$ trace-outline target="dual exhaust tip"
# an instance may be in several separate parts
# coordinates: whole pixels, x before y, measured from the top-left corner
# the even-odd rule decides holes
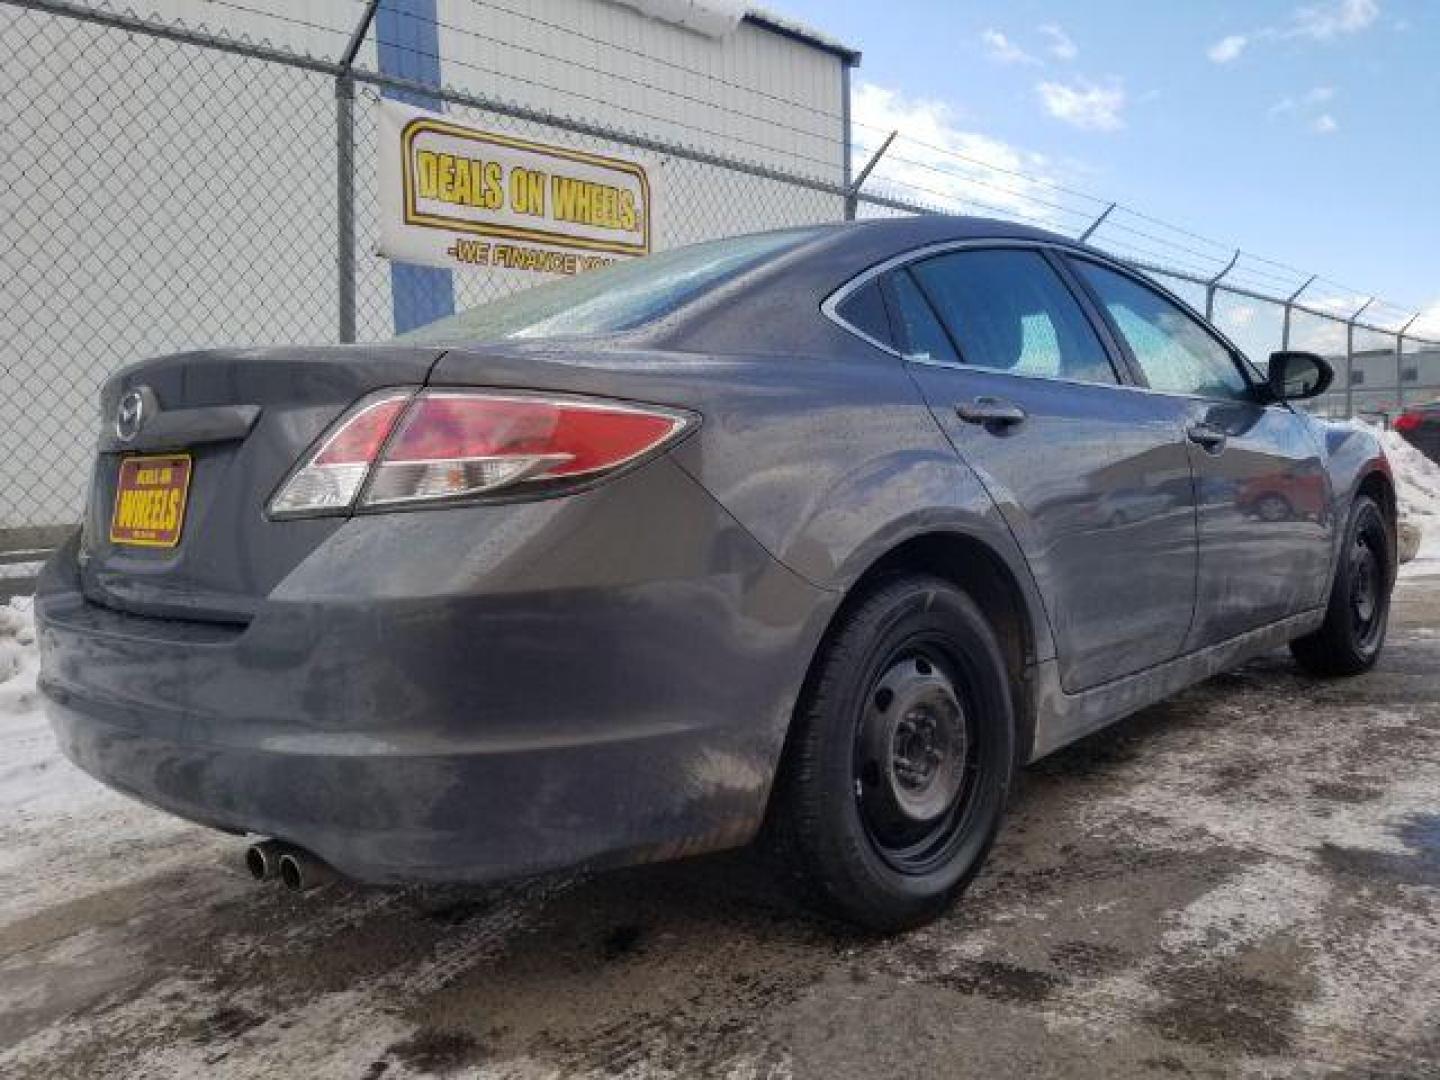
[[[296,892],[306,892],[334,881],[337,876],[333,868],[305,850],[278,840],[268,840],[251,845],[245,852],[245,864],[252,877],[258,881],[279,880],[286,888]]]

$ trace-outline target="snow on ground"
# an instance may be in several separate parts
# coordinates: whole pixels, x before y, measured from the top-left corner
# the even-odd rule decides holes
[[[142,871],[134,858],[76,859],[86,846],[119,856],[132,849],[172,846],[182,834],[196,835],[191,827],[109,790],[66,761],[57,750],[36,686],[39,663],[30,598],[15,598],[0,607],[0,922],[42,910],[78,890],[100,884],[117,884]],[[91,845],[72,842],[90,836]]]

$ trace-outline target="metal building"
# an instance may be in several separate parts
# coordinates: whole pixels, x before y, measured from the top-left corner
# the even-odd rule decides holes
[[[540,142],[641,160],[654,180],[654,250],[711,237],[840,218],[849,157],[848,76],[859,55],[831,38],[735,0],[383,0],[360,36],[367,0],[148,0],[140,17],[98,0],[0,0],[0,38],[7,60],[0,78],[7,207],[0,219],[0,360],[7,383],[0,395],[0,548],[41,544],[77,520],[92,454],[97,386],[116,368],[147,356],[209,346],[326,342],[345,336],[346,310],[357,338],[370,341],[544,278],[524,270],[413,268],[377,255],[376,116],[382,95],[446,113],[468,125]],[[350,50],[356,67],[386,80],[336,80],[335,62]],[[755,166],[747,171],[704,160],[706,155]],[[823,182],[817,189],[786,181],[779,174]],[[455,90],[443,102],[425,90]]]

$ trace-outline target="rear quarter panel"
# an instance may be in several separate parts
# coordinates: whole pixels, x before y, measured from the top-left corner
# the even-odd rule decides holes
[[[547,388],[685,408],[700,414],[699,428],[671,452],[671,459],[702,485],[774,558],[815,586],[839,594],[849,589],[875,561],[907,539],[931,533],[960,533],[984,543],[1003,560],[1021,586],[1038,639],[1033,643],[1037,660],[1054,655],[1048,625],[1025,560],[993,502],[944,437],[902,362],[828,323],[816,308],[812,320],[797,312],[793,321],[804,322],[805,353],[718,354],[595,343],[560,349],[532,347],[450,352],[438,365],[431,383]]]

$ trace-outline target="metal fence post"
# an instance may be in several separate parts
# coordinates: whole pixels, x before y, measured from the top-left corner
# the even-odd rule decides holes
[[[368,0],[366,7],[348,42],[340,61],[335,86],[336,112],[337,280],[338,336],[340,343],[353,343],[356,339],[355,187],[354,178],[354,112],[355,84],[352,74],[354,61],[374,19],[380,0]]]
[[[1312,275],[1286,299],[1284,306],[1284,313],[1282,329],[1282,350],[1289,350],[1293,305],[1302,293],[1317,279],[1318,275]]]
[[[1347,322],[1346,353],[1345,418],[1350,418],[1354,416],[1353,397],[1353,388],[1354,333],[1356,322],[1360,316],[1376,299],[1372,296],[1365,301],[1350,317]]]
[[[1414,322],[1420,317],[1420,312],[1416,313],[1400,327],[1396,334],[1396,375],[1397,409],[1403,409],[1405,401],[1403,355],[1403,345],[1406,333]]]
[[[858,211],[858,198],[860,190],[872,171],[898,134],[898,129],[892,131],[870,158],[855,179],[848,187],[845,199],[845,220],[854,220]]]
[[[1221,271],[1206,282],[1206,304],[1205,315],[1207,320],[1213,320],[1213,314],[1216,289],[1220,281],[1233,269],[1242,252],[1237,248],[1229,261]]]
[[[341,343],[353,343],[356,339],[356,292],[353,128],[354,81],[347,73],[338,77],[335,84],[336,116],[337,272],[338,338]]]
[[[853,145],[851,107],[851,64],[845,61],[841,69],[842,92],[841,111],[842,139],[842,184],[847,191],[850,189],[853,169]],[[854,214],[851,201],[848,196],[842,200],[842,215],[845,220],[853,220]]]
[[[1077,238],[1077,243],[1086,243],[1089,239],[1108,218],[1117,207],[1117,203],[1111,202],[1085,229]]]

